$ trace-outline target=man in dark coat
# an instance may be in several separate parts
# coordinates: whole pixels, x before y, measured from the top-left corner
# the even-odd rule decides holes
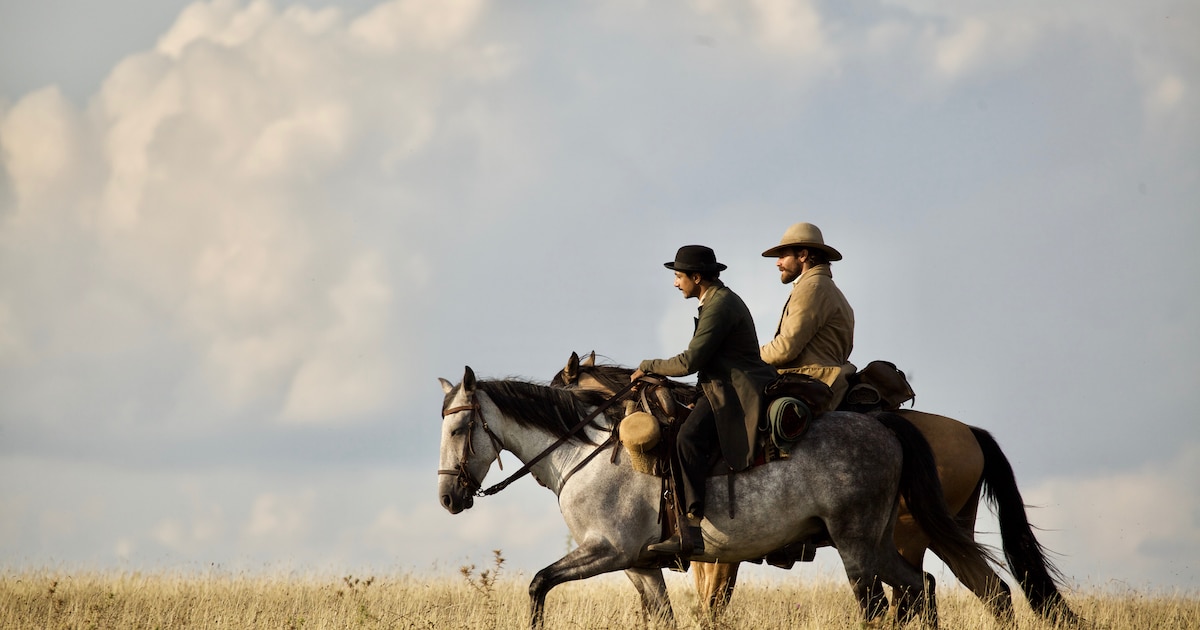
[[[718,262],[712,249],[701,245],[687,245],[678,250],[675,260],[664,265],[675,272],[675,285],[686,298],[698,298],[700,305],[693,338],[684,352],[669,359],[643,360],[631,378],[636,379],[647,373],[678,377],[696,373],[703,393],[678,432],[677,449],[683,472],[683,499],[696,555],[704,551],[699,526],[704,513],[705,492],[710,456],[717,446],[732,470],[744,470],[752,463],[759,422],[764,413],[763,387],[777,376],[776,370],[762,360],[752,315],[741,298],[719,281],[719,273],[727,267]],[[651,551],[678,555],[683,547],[677,534],[667,540],[650,546]]]

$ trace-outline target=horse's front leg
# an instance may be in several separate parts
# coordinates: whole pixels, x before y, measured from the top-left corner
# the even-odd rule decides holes
[[[628,568],[631,563],[627,556],[605,541],[595,540],[588,540],[559,560],[538,572],[531,582],[529,589],[531,601],[531,627],[538,630],[543,627],[545,598],[552,588],[564,582],[583,579],[604,573],[611,572]]]
[[[639,593],[643,609],[643,624],[649,623],[651,627],[677,628],[661,569],[627,569],[626,574],[633,583]]]

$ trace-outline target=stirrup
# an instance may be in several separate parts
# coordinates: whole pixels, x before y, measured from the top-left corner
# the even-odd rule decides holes
[[[669,555],[681,555],[683,551],[682,535],[677,532],[666,540],[648,545],[647,550],[653,553]],[[702,555],[704,552],[704,541],[699,527],[690,527],[690,533],[694,541],[691,555]]]

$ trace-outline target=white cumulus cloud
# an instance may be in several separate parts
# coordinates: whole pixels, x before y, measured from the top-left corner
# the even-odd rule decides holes
[[[510,66],[492,43],[464,43],[483,7],[477,0],[436,3],[389,1],[349,21],[338,10],[278,9],[271,2],[214,1],[191,4],[153,50],[136,54],[119,63],[89,106],[79,109],[52,87],[23,97],[0,117],[0,145],[13,203],[0,216],[3,264],[0,270],[0,358],[51,371],[75,359],[51,348],[83,345],[144,345],[154,357],[143,368],[160,375],[166,363],[180,381],[167,390],[145,391],[144,396],[180,396],[170,407],[267,410],[265,417],[317,423],[342,422],[381,410],[404,392],[391,381],[402,372],[404,317],[393,301],[393,283],[429,275],[424,250],[432,246],[419,232],[429,210],[419,205],[347,207],[331,191],[406,187],[390,181],[426,148],[444,116],[442,84],[498,81]],[[362,212],[387,213],[389,226],[413,225],[391,235],[388,252]],[[407,283],[409,297],[423,285]],[[111,374],[132,381],[146,376]]]

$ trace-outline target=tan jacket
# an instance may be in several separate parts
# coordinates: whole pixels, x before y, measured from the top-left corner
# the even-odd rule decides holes
[[[801,372],[822,380],[835,391],[831,407],[835,408],[846,392],[847,383],[841,367],[848,362],[853,345],[854,314],[846,298],[833,282],[831,270],[828,265],[817,265],[804,273],[795,281],[773,340],[760,348],[761,358],[782,372]]]

